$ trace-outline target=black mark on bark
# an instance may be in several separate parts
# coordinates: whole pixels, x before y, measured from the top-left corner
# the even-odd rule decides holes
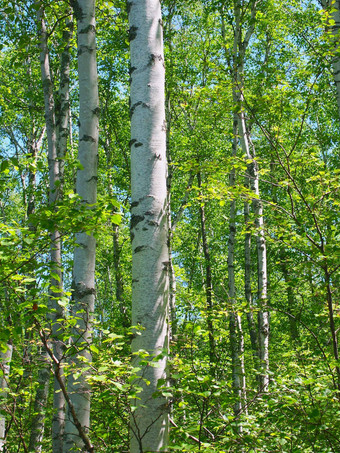
[[[144,216],[132,215],[131,218],[131,229],[136,227],[137,224],[143,221],[145,217]]]
[[[96,293],[95,288],[88,287],[82,282],[81,282],[77,284],[76,285],[74,281],[72,283],[73,294],[72,298],[75,300],[80,300],[89,295],[93,295]]]
[[[149,66],[150,65],[154,64],[157,60],[159,61],[163,61],[163,59],[162,55],[158,55],[152,54],[150,56]]]
[[[82,139],[81,137],[80,140],[81,141],[90,142],[95,143],[96,140],[92,137],[88,135],[83,135]]]
[[[83,46],[79,47],[77,55],[79,56],[83,54],[85,52],[91,53],[95,50],[94,49],[88,46],[82,45]]]
[[[163,266],[163,270],[166,271],[169,269],[170,265],[170,261],[166,261],[162,262]]]
[[[139,101],[133,105],[130,109],[130,116],[131,118],[135,110],[138,106],[143,106],[141,107],[148,108],[149,110],[150,106],[150,105],[145,103],[141,101]]]
[[[134,249],[134,253],[138,253],[146,249],[148,247],[145,245],[141,246],[139,246]]]
[[[96,31],[95,26],[91,24],[88,25],[88,26],[81,30],[79,30],[79,34],[85,34],[89,32],[91,32],[95,33]]]
[[[130,42],[136,38],[137,34],[138,27],[134,26],[131,26],[129,30],[129,40]]]
[[[159,223],[155,221],[150,220],[146,222],[148,223],[147,224],[151,226],[159,226]]]

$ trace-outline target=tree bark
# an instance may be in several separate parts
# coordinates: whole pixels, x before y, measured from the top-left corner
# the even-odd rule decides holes
[[[247,200],[244,204],[244,212],[245,226],[246,230],[244,242],[245,248],[245,266],[244,270],[245,274],[245,296],[249,309],[247,313],[247,319],[250,338],[253,355],[255,369],[258,365],[258,360],[259,356],[257,328],[256,323],[254,319],[253,312],[254,307],[251,286],[251,241],[252,235],[249,230],[250,226],[249,222],[250,210],[250,206]],[[249,188],[249,182],[247,177],[246,180],[246,187]]]
[[[326,286],[327,304],[328,309],[331,338],[334,359],[335,359],[336,363],[335,367],[337,376],[337,382],[338,398],[340,401],[340,376],[339,355],[337,333],[335,325],[333,302],[332,292],[331,285],[331,275],[328,268],[327,263],[324,268],[325,282]]]
[[[207,321],[209,341],[209,359],[211,367],[211,370],[215,361],[215,349],[214,330],[212,317],[213,315],[213,305],[212,294],[213,290],[212,283],[212,275],[210,253],[208,241],[207,237],[205,209],[202,199],[199,207],[202,238],[203,251],[205,262],[205,285],[207,309]],[[201,173],[198,171],[197,176],[199,190],[199,194],[202,198],[201,187],[202,183],[201,178]]]
[[[79,351],[70,358],[71,363],[77,371],[81,373],[77,380],[71,375],[68,382],[68,391],[72,404],[68,406],[68,410],[66,418],[63,451],[68,452],[85,449],[83,440],[75,423],[71,408],[75,411],[82,430],[87,434],[90,426],[90,387],[86,379],[88,371],[83,370],[91,359],[90,347],[92,339],[92,318],[94,310],[95,292],[95,266],[96,242],[93,235],[80,232],[76,235],[76,246],[74,254],[73,281],[73,314],[77,319],[77,324],[73,333],[73,345]],[[99,115],[98,82],[96,56],[95,0],[79,0],[71,2],[77,21],[79,94],[79,142],[78,157],[81,167],[77,172],[76,189],[85,206],[91,207],[96,203],[97,195],[97,173],[98,151]]]
[[[50,374],[50,364],[49,357],[46,351],[42,350],[40,354],[39,359],[41,366],[38,371],[37,382],[37,389],[34,403],[33,416],[31,426],[31,431],[29,444],[28,448],[30,452],[38,453],[42,453],[42,444],[45,428],[45,419],[47,407],[47,401],[49,392]]]
[[[67,144],[70,132],[69,124],[70,104],[70,48],[73,31],[73,20],[70,9],[67,9],[69,16],[66,22],[66,26],[63,32],[63,40],[64,48],[61,55],[60,74],[60,81],[58,97],[58,101],[56,106],[57,160],[57,168],[58,174],[54,176],[59,185],[55,187],[53,196],[49,202],[54,203],[63,197],[65,156],[67,152]],[[63,377],[62,361],[64,357],[64,344],[61,338],[62,332],[62,325],[60,321],[64,318],[64,309],[58,302],[58,298],[62,295],[63,287],[62,260],[62,242],[58,231],[54,231],[52,238],[51,260],[54,264],[54,272],[57,277],[51,281],[52,286],[59,289],[59,293],[55,292],[51,294],[51,300],[53,308],[52,339],[53,337],[53,352],[59,363],[59,373]],[[63,446],[63,441],[65,422],[65,399],[60,387],[58,380],[54,377],[53,408],[54,410],[52,422],[52,449],[53,453],[61,453]]]
[[[259,383],[260,390],[265,392],[268,390],[269,380],[269,313],[266,308],[267,302],[267,265],[266,242],[264,232],[264,223],[262,203],[260,199],[258,164],[255,157],[255,150],[249,134],[247,130],[244,108],[244,66],[245,52],[254,28],[254,23],[250,24],[243,38],[241,19],[241,6],[239,1],[235,0],[234,5],[235,24],[233,58],[233,98],[237,114],[239,136],[242,149],[248,161],[252,161],[248,166],[247,172],[250,180],[251,188],[255,196],[252,201],[252,206],[255,214],[256,240],[258,264],[258,298],[259,302],[258,321],[258,337],[260,368]],[[254,16],[256,10],[255,5],[252,11],[252,16]],[[253,21],[256,19],[252,17]]]
[[[334,22],[327,30],[330,34],[330,38],[334,49],[332,57],[333,76],[336,89],[336,96],[339,115],[340,120],[340,53],[340,46],[339,42],[340,36],[340,0],[322,0],[322,5],[325,11],[331,8],[332,10],[330,17]]]
[[[133,403],[136,408],[131,415],[130,433],[131,437],[130,449],[131,453],[159,452],[167,449],[169,424],[168,403],[166,397],[155,393],[159,379],[167,380],[169,294],[169,272],[167,184],[166,130],[164,84],[165,73],[164,66],[161,9],[159,0],[128,1],[131,65],[131,109],[131,176],[132,194],[131,217],[132,259],[132,326],[140,326],[140,334],[136,334],[132,342],[132,352],[134,356],[134,365],[140,367],[136,384],[143,388]],[[141,363],[138,351],[145,351],[148,361],[153,361],[153,365]]]
[[[0,351],[0,452],[5,451],[5,438],[6,434],[5,415],[4,416],[6,400],[8,391],[8,382],[10,371],[10,366],[12,358],[13,347],[11,343],[7,343],[5,351]]]
[[[53,205],[56,199],[56,182],[59,172],[56,147],[56,135],[55,116],[52,78],[50,68],[47,38],[47,32],[44,17],[44,10],[40,7],[37,17],[40,52],[40,59],[41,77],[43,89],[46,129],[48,145],[49,190],[49,204]],[[41,442],[43,438],[45,417],[49,388],[50,368],[48,362],[48,357],[46,351],[41,351],[40,356],[41,368],[39,368],[37,377],[38,385],[34,405],[34,414],[31,426],[31,430],[28,450],[40,453],[42,448]],[[57,232],[54,231],[51,236],[51,261],[54,265],[55,255],[55,249],[53,243],[57,240],[55,236]],[[55,284],[55,278],[51,278],[51,285]],[[51,309],[52,307],[52,299],[50,298],[49,303]],[[56,246],[58,249],[58,241]],[[50,315],[52,319],[54,315]]]
[[[236,200],[232,199],[230,203],[229,228],[228,251],[228,293],[230,308],[229,322],[231,350],[232,354],[232,382],[235,399],[234,408],[235,417],[239,416],[242,411],[246,410],[246,383],[244,361],[244,341],[241,316],[238,312],[236,305],[235,270],[234,260],[235,254],[236,228]],[[237,149],[237,116],[235,113],[233,124],[233,130],[234,136],[232,154],[235,158]],[[236,185],[236,173],[234,167],[229,174],[229,184],[232,189]],[[242,424],[237,421],[238,432],[242,433]]]

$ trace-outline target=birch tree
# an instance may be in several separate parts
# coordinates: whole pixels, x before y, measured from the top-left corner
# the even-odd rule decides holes
[[[13,346],[9,341],[5,347],[6,349],[0,351],[0,414],[0,452],[5,451],[5,437],[6,433],[5,416],[5,407],[6,399],[8,391],[8,382],[10,371],[10,365],[12,357],[13,350]]]
[[[134,0],[128,3],[130,34],[131,72],[131,142],[131,188],[132,192],[131,217],[132,259],[132,324],[140,329],[132,341],[132,352],[135,358],[134,364],[141,369],[137,381],[142,390],[134,403],[136,407],[131,416],[131,453],[158,452],[167,448],[168,438],[168,414],[166,397],[154,395],[157,390],[157,384],[166,378],[168,343],[169,254],[168,250],[166,134],[164,80],[165,75],[163,53],[161,8],[159,0]],[[142,354],[146,354],[147,364],[139,358]]]
[[[44,11],[41,7],[38,12],[38,24],[40,44],[40,55],[41,77],[43,89],[47,140],[48,144],[49,192],[49,204],[53,211],[61,196],[64,167],[64,160],[66,152],[69,124],[68,116],[69,112],[69,44],[72,34],[72,21],[68,21],[68,25],[63,35],[65,46],[61,56],[61,62],[58,112],[56,113],[53,79],[50,63],[48,44],[48,36],[44,16]],[[61,326],[60,321],[63,316],[63,311],[58,302],[62,294],[63,282],[62,283],[61,239],[59,231],[53,229],[51,236],[51,247],[50,254],[52,270],[51,287],[49,301],[49,307],[51,311],[49,317],[52,323],[53,351],[57,360],[61,362],[63,355],[63,344],[59,337]],[[44,421],[49,388],[50,363],[48,354],[45,350],[41,355],[42,367],[38,375],[38,387],[35,402],[35,414],[33,418],[29,448],[37,452],[41,451],[41,443],[44,430]],[[54,452],[61,452],[65,413],[65,401],[58,382],[54,378],[53,408],[54,412],[52,426],[52,443]]]
[[[260,366],[260,391],[267,391],[269,383],[269,314],[266,308],[267,302],[267,263],[266,242],[264,234],[264,223],[262,203],[260,199],[259,178],[259,173],[258,164],[256,160],[255,149],[247,126],[244,105],[244,71],[245,53],[254,31],[255,23],[255,17],[258,1],[254,0],[251,4],[251,15],[250,24],[246,30],[243,30],[242,21],[242,2],[235,0],[234,5],[234,14],[235,20],[234,39],[233,62],[234,66],[233,81],[233,99],[237,113],[238,130],[239,138],[242,150],[245,155],[248,162],[247,178],[249,179],[251,188],[255,196],[252,201],[252,204],[255,216],[256,234],[256,243],[258,263],[258,297],[259,301],[258,324],[258,339]]]
[[[54,104],[52,76],[51,75],[46,28],[43,8],[39,8],[37,20],[38,24],[38,32],[40,40],[40,55],[41,77],[43,90],[47,140],[48,144],[49,189],[49,203],[53,205],[56,195],[56,187],[55,183],[59,173],[56,150],[56,133]],[[46,407],[49,389],[49,377],[50,373],[49,358],[47,352],[42,350],[40,356],[41,367],[39,370],[37,379],[38,385],[34,405],[34,414],[32,422],[29,446],[30,451],[40,452],[44,431],[44,426]],[[60,250],[59,241],[56,242],[55,234],[59,234],[54,231],[51,236],[51,261],[58,265],[56,262],[60,254]],[[50,284],[60,284],[53,279]],[[62,272],[58,268],[57,272]]]
[[[51,197],[51,202],[55,203],[63,197],[64,181],[64,172],[65,158],[67,151],[67,144],[70,132],[70,45],[73,33],[73,18],[69,7],[66,11],[69,17],[66,20],[66,26],[63,32],[63,50],[61,54],[60,73],[60,80],[58,96],[58,100],[55,107],[56,143],[56,150],[57,164],[54,186],[54,191]],[[59,373],[63,374],[62,365],[62,361],[64,357],[64,344],[61,338],[62,330],[61,320],[64,318],[64,308],[58,303],[63,290],[62,256],[62,243],[59,231],[54,231],[52,239],[51,261],[55,264],[53,271],[55,278],[51,281],[52,287],[58,289],[51,296],[54,312],[52,328],[53,346],[54,355],[60,364],[61,369]],[[53,452],[57,453],[62,451],[65,420],[65,397],[56,378],[54,380],[53,405],[54,412],[52,422],[52,444]],[[50,184],[53,185],[53,178]]]
[[[339,39],[340,35],[340,4],[339,0],[321,0],[322,8],[323,6],[325,12],[329,13],[328,19],[326,22],[329,34],[333,49],[332,50],[332,60],[333,76],[336,89],[336,97],[339,114],[340,117],[340,53]]]
[[[233,388],[235,396],[234,413],[237,418],[246,407],[246,383],[244,361],[244,341],[241,316],[238,312],[236,304],[235,269],[235,253],[236,231],[236,200],[232,199],[230,203],[229,229],[228,250],[228,294],[230,305],[229,327],[230,331],[230,337],[232,356],[232,378]],[[237,117],[234,113],[233,130],[234,135],[233,144],[233,157],[236,157],[237,145]],[[234,187],[236,182],[236,175],[235,169],[232,169],[229,176],[230,187]],[[238,423],[238,431],[242,433],[242,425]]]
[[[90,347],[92,335],[92,319],[94,310],[95,290],[95,263],[96,241],[93,235],[80,232],[76,234],[77,246],[74,253],[73,282],[73,314],[77,321],[73,337],[73,342],[78,352],[72,356],[71,361],[81,375],[77,377],[70,375],[68,385],[68,391],[71,403],[68,407],[68,411],[65,425],[64,452],[76,451],[84,448],[84,439],[89,431],[90,419],[90,388],[84,368],[91,359]],[[79,140],[78,157],[81,167],[77,172],[77,179],[76,186],[77,192],[85,206],[90,207],[96,203],[97,191],[97,174],[99,119],[98,79],[97,73],[96,54],[95,1],[78,0],[80,1],[71,1],[77,21],[79,96]],[[73,416],[72,411],[77,415],[77,423]]]

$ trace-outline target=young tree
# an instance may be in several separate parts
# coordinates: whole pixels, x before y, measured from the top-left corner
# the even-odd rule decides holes
[[[80,232],[75,235],[77,244],[74,254],[73,277],[73,304],[72,311],[77,321],[73,334],[73,344],[76,351],[70,359],[73,364],[80,374],[79,376],[70,375],[68,383],[68,391],[70,398],[65,426],[64,452],[74,451],[83,448],[90,423],[90,386],[87,380],[86,364],[91,360],[90,348],[92,336],[92,322],[94,310],[95,290],[95,267],[96,241],[93,235],[85,232]],[[86,208],[90,209],[95,205],[97,197],[97,166],[98,160],[99,108],[96,51],[95,0],[71,1],[77,21],[79,96],[79,144],[78,157],[81,167],[77,173],[76,190]],[[76,413],[77,420],[73,419]],[[86,449],[90,448],[87,442]]]
[[[136,408],[131,415],[131,453],[156,452],[166,449],[168,441],[168,416],[167,401],[165,397],[154,395],[160,382],[165,382],[168,350],[168,342],[169,254],[168,247],[166,135],[164,81],[165,76],[163,54],[161,6],[159,0],[128,1],[130,31],[131,75],[131,178],[132,194],[131,217],[132,257],[132,325],[139,329],[132,342],[132,352],[135,357],[135,365],[140,369],[138,383],[142,389],[134,403]]]
[[[3,452],[5,447],[5,436],[6,432],[5,419],[4,412],[5,414],[5,406],[8,389],[8,382],[10,371],[10,364],[12,357],[13,350],[13,346],[9,341],[4,348],[5,349],[0,351],[0,412],[0,452]]]
[[[339,56],[340,48],[339,44],[340,22],[340,4],[339,0],[321,0],[322,7],[324,8],[325,13],[327,13],[327,22],[326,20],[327,29],[332,46],[331,55],[332,58],[333,76],[336,89],[336,97],[339,114],[340,118],[340,54]]]
[[[260,365],[260,371],[259,382],[261,391],[267,391],[269,383],[269,315],[267,307],[267,263],[266,240],[264,232],[264,226],[263,207],[260,199],[259,176],[258,162],[256,161],[255,148],[250,135],[244,108],[244,92],[245,88],[244,77],[245,55],[251,38],[254,32],[255,24],[255,17],[259,1],[255,0],[251,1],[251,10],[248,28],[245,29],[243,21],[244,11],[244,4],[239,0],[234,0],[234,15],[235,21],[234,36],[233,59],[233,99],[237,114],[238,131],[241,148],[248,162],[247,179],[250,180],[250,186],[255,196],[252,201],[253,210],[255,215],[256,239],[258,266],[258,297],[259,301],[258,322],[258,341]]]

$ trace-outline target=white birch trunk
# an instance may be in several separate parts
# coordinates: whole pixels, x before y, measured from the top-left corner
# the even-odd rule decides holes
[[[71,2],[77,19],[78,54],[79,100],[80,109],[79,116],[79,143],[78,158],[82,168],[77,173],[77,192],[85,204],[92,205],[96,203],[99,120],[98,80],[96,58],[95,0],[80,0]],[[92,318],[94,309],[95,291],[95,264],[96,242],[94,236],[81,232],[76,235],[77,246],[74,253],[73,284],[73,315],[77,317],[77,325],[74,332],[74,340],[81,352],[71,358],[74,364],[82,373],[76,381],[71,375],[68,384],[68,392],[80,425],[85,434],[89,432],[90,418],[90,387],[86,379],[86,372],[81,370],[86,365],[85,361],[91,361],[91,354],[89,348],[92,336]],[[83,450],[84,444],[69,408],[66,419],[63,452]],[[83,359],[78,359],[79,355]]]
[[[333,18],[336,24],[333,27],[333,32],[335,43],[336,43],[335,48],[335,54],[332,61],[333,67],[333,71],[334,81],[336,86],[337,106],[338,104],[339,120],[340,118],[340,54],[339,56],[340,48],[340,43],[339,45],[340,37],[340,0],[335,0],[334,6],[332,5],[335,10],[333,14]]]
[[[340,120],[340,43],[340,0],[322,0],[322,5],[324,10],[333,9],[330,17],[335,23],[329,27],[330,37],[331,35],[331,40],[334,44],[334,49],[332,59],[333,76],[336,89],[337,107],[338,105],[339,118]]]
[[[172,163],[170,148],[171,113],[171,101],[170,96],[166,96],[165,106],[166,121],[167,125],[166,138],[167,162],[168,166],[167,187],[167,194],[168,198],[167,203],[168,210],[167,214],[168,218],[168,228],[169,236],[168,240],[169,262],[169,305],[170,317],[169,338],[169,342],[174,341],[176,336],[177,330],[176,303],[176,277],[173,263],[172,254],[173,228],[171,214],[171,198],[172,176],[172,171],[170,171],[171,161]],[[172,44],[170,39],[169,45],[170,51],[170,61],[171,63]],[[171,14],[168,19],[169,26],[171,29]]]
[[[231,306],[229,323],[230,333],[230,338],[232,357],[232,382],[235,399],[234,408],[234,413],[237,418],[241,412],[246,411],[246,383],[244,361],[244,340],[242,328],[242,321],[240,316],[236,307],[235,270],[234,260],[235,252],[236,228],[236,201],[234,198],[230,203],[229,229],[228,252],[228,290],[229,302]],[[234,139],[233,144],[233,156],[236,156],[237,142],[237,118],[235,113],[233,124]],[[229,186],[234,188],[236,180],[235,169],[232,169],[229,176]],[[242,424],[238,422],[238,432],[242,433]]]
[[[49,392],[49,387],[51,371],[49,357],[46,351],[42,351],[40,354],[39,359],[41,366],[38,371],[37,382],[37,389],[34,404],[33,414],[31,426],[31,431],[29,445],[29,452],[42,453],[42,444],[45,428],[45,421],[47,405],[47,401]]]
[[[4,408],[6,401],[8,390],[8,382],[10,371],[10,366],[12,358],[13,347],[11,343],[7,343],[6,347],[6,351],[0,351],[0,452],[5,451],[5,437],[6,433],[5,416],[5,412]]]
[[[67,9],[66,11],[69,15],[63,31],[63,42],[64,48],[61,54],[60,73],[60,80],[58,98],[58,102],[56,108],[56,120],[57,142],[57,153],[59,168],[59,176],[60,184],[59,193],[61,198],[63,190],[65,157],[67,150],[67,143],[70,136],[70,50],[73,33],[73,18],[71,14],[71,10]]]
[[[73,33],[73,21],[72,16],[66,21],[66,27],[63,32],[63,39],[64,49],[61,55],[60,76],[60,83],[58,97],[58,102],[56,116],[57,152],[58,173],[55,178],[59,181],[59,186],[55,195],[55,201],[63,196],[64,174],[64,169],[65,157],[67,150],[67,143],[69,135],[69,123],[70,103],[69,99],[70,67],[70,44]],[[61,453],[63,446],[63,442],[65,419],[65,398],[56,377],[54,381],[53,406],[54,411],[52,422],[52,449],[53,453]],[[63,371],[62,362],[64,355],[64,345],[60,336],[62,333],[62,328],[60,320],[64,318],[64,311],[58,302],[58,294],[53,294],[52,305],[54,309],[52,330],[54,355],[60,364],[59,369],[60,376],[63,376]],[[58,232],[54,232],[53,247],[51,251],[51,259],[55,266],[54,273],[58,274],[58,278],[52,281],[52,285],[60,289],[60,296],[63,290],[62,259],[62,244]],[[71,14],[70,10],[66,11]]]
[[[251,187],[256,197],[252,203],[255,216],[256,234],[256,241],[258,264],[258,297],[259,301],[258,324],[258,340],[260,367],[260,374],[259,378],[260,390],[265,392],[268,390],[269,380],[269,313],[266,308],[267,304],[267,264],[266,241],[264,231],[264,223],[262,203],[260,199],[258,165],[255,159],[254,146],[251,154],[250,150],[251,142],[247,133],[244,112],[240,111],[238,115],[239,119],[239,131],[242,148],[248,160],[252,160],[252,162],[248,167],[248,172],[250,176],[251,183]],[[240,99],[242,103],[242,94]]]
[[[245,274],[245,296],[249,310],[247,313],[247,318],[251,344],[253,353],[254,365],[255,369],[258,365],[259,352],[258,349],[258,340],[257,329],[253,314],[253,300],[251,288],[251,238],[252,236],[249,230],[250,226],[249,224],[250,208],[248,201],[244,202],[244,217],[246,230],[244,243],[245,247],[245,266],[244,270]],[[246,187],[249,188],[250,186],[249,182],[249,178],[247,176],[246,181]]]
[[[47,33],[43,17],[43,13],[41,9],[38,14],[40,29],[40,51],[41,73],[44,92],[46,127],[48,142],[49,182],[49,203],[52,209],[61,196],[64,168],[64,157],[66,152],[69,120],[69,63],[70,59],[69,52],[70,40],[72,36],[72,24],[70,20],[67,28],[64,32],[65,48],[62,54],[61,59],[59,98],[58,125],[56,120],[55,105],[52,78],[50,69],[47,38]],[[53,272],[57,277],[51,279],[51,286],[60,290],[50,292],[49,306],[52,310],[50,316],[52,327],[53,348],[55,357],[61,362],[63,355],[63,342],[57,337],[61,334],[60,327],[60,320],[63,316],[63,311],[58,302],[63,289],[61,262],[61,240],[59,232],[56,230],[51,233],[51,262],[53,266]],[[65,401],[58,382],[54,379],[53,407],[54,411],[52,423],[52,444],[54,453],[59,453],[62,449],[63,434],[65,414]],[[37,406],[42,406],[42,396],[46,396],[44,392],[39,392]],[[41,370],[41,380],[45,379],[45,371]],[[31,437],[31,445],[37,443]]]
[[[56,149],[56,135],[54,106],[53,85],[50,69],[48,48],[47,43],[47,32],[44,19],[44,10],[40,8],[37,16],[40,51],[40,58],[41,78],[43,87],[46,131],[48,146],[49,188],[49,203],[54,204],[56,197],[56,181],[59,173]],[[41,368],[39,368],[37,377],[38,385],[34,405],[34,414],[31,425],[31,430],[29,444],[29,450],[37,453],[41,452],[44,429],[45,416],[49,389],[50,365],[46,351],[41,351],[40,358]],[[54,251],[55,231],[51,236],[51,260],[53,263],[54,257]],[[52,302],[50,298],[49,304],[52,309]],[[52,279],[50,284],[54,285],[54,279]],[[53,321],[53,314],[50,319]]]
[[[267,288],[268,284],[267,277],[267,264],[266,241],[264,233],[264,223],[262,203],[257,197],[253,202],[256,219],[255,223],[257,228],[256,236],[258,263],[258,293],[260,308],[258,315],[259,341],[260,376],[260,390],[266,392],[268,391],[269,383],[269,313],[267,308]],[[259,198],[258,171],[256,171],[257,178],[256,179],[257,184],[255,189],[255,193]]]
[[[259,380],[260,390],[265,392],[268,390],[269,380],[269,313],[266,308],[267,302],[267,275],[266,242],[264,232],[264,223],[262,202],[260,200],[258,165],[255,159],[255,149],[248,133],[246,125],[246,121],[244,109],[244,66],[245,52],[254,28],[254,24],[250,24],[243,40],[242,32],[241,17],[241,6],[239,1],[235,0],[234,6],[235,22],[236,20],[234,40],[234,68],[233,99],[238,111],[237,115],[239,136],[242,149],[247,159],[253,161],[248,167],[248,172],[251,188],[255,195],[252,204],[255,216],[257,253],[258,261],[258,297],[259,301],[258,324],[259,335],[258,337],[259,349],[260,371]],[[252,16],[254,16],[256,9],[252,9]],[[253,21],[256,19],[252,17]]]
[[[199,207],[200,218],[201,224],[202,242],[205,264],[205,276],[203,273],[203,280],[205,288],[206,296],[207,326],[208,330],[209,346],[209,357],[211,374],[214,374],[214,362],[216,361],[215,352],[214,327],[213,324],[213,301],[212,296],[213,292],[212,283],[212,278],[211,263],[209,246],[207,238],[206,224],[205,207],[203,203]],[[201,173],[198,171],[197,176],[200,197],[202,197],[201,186]]]
[[[132,412],[130,433],[131,437],[130,453],[160,452],[167,449],[169,417],[166,397],[160,396],[154,397],[159,379],[167,379],[168,334],[169,264],[167,206],[167,176],[166,133],[164,83],[165,75],[163,50],[161,8],[159,0],[134,0],[128,3],[130,32],[131,68],[131,172],[132,194],[131,216],[132,258],[132,325],[142,327],[140,335],[136,335],[132,342],[132,352],[135,356],[134,365],[139,365],[138,351],[146,351],[153,365],[140,365],[138,384],[143,388],[138,399],[132,403],[138,408]]]

